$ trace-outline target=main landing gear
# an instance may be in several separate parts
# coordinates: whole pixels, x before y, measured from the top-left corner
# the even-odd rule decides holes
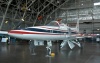
[[[51,56],[51,52],[52,42],[51,41],[47,41],[47,48],[46,46],[47,52],[46,57],[50,57]]]

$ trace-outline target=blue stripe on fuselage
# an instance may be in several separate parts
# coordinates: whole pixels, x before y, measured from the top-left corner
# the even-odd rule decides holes
[[[60,30],[48,30],[35,28],[27,28],[22,30],[34,31],[41,32],[54,33],[64,33],[68,34],[68,32],[64,32]],[[75,32],[71,32],[71,34],[78,34]]]

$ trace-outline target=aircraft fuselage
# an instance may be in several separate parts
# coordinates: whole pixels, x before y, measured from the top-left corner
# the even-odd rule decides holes
[[[59,27],[49,26],[38,26],[36,27],[29,27],[24,29],[18,30],[12,30],[8,32],[8,35],[18,38],[30,40],[64,40],[68,38],[69,36],[68,31],[66,30],[60,30]],[[71,32],[72,36],[71,34],[72,37],[76,37],[76,35],[77,33],[73,31]]]

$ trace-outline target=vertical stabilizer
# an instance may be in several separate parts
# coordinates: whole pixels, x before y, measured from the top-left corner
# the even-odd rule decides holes
[[[77,21],[76,27],[76,31],[79,32],[79,18]]]

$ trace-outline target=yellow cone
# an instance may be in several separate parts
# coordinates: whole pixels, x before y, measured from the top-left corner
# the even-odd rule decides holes
[[[51,53],[51,56],[54,57],[55,55],[55,53]]]

